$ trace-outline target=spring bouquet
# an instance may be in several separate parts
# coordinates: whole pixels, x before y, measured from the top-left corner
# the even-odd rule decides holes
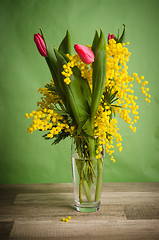
[[[128,123],[130,129],[134,132],[136,131],[135,124],[139,118],[138,113],[138,105],[136,104],[137,96],[134,95],[133,84],[135,81],[141,85],[141,90],[145,97],[145,101],[149,103],[151,97],[147,86],[148,82],[144,80],[144,76],[138,76],[137,72],[129,76],[127,63],[130,56],[127,46],[129,42],[123,44],[123,39],[125,31],[125,24],[121,36],[118,31],[118,36],[108,34],[107,43],[104,34],[101,29],[100,34],[96,31],[91,45],[84,46],[80,44],[75,44],[74,47],[76,54],[71,55],[71,40],[69,30],[60,44],[58,48],[51,47],[42,32],[34,35],[35,42],[40,54],[44,57],[49,68],[52,76],[51,82],[46,84],[43,88],[41,86],[38,91],[42,94],[41,100],[37,104],[38,108],[25,116],[28,118],[33,117],[33,122],[28,129],[28,133],[32,133],[36,130],[45,131],[44,138],[53,140],[52,144],[56,144],[68,137],[73,138],[72,151],[72,160],[75,195],[76,209],[80,211],[83,209],[93,211],[99,209],[104,153],[110,155],[111,160],[115,162],[113,155],[115,146],[122,152],[122,138],[119,132],[118,123],[116,117],[117,114]]]

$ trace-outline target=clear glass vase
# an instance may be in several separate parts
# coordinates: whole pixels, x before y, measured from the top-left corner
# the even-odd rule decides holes
[[[98,139],[98,137],[93,138],[75,137],[72,142],[72,169],[74,189],[75,207],[77,211],[84,212],[94,212],[98,210],[100,206],[100,202],[101,192],[103,173],[104,157],[105,153],[104,149],[104,145],[101,145],[101,140]]]

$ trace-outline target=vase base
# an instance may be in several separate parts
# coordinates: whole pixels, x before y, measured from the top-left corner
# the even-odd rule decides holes
[[[78,212],[82,212],[89,213],[98,211],[100,206],[100,202],[97,202],[93,203],[84,203],[80,204],[80,203],[75,204],[75,208]]]

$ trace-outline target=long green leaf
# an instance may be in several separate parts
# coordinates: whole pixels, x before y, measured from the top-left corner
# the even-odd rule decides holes
[[[59,47],[58,50],[66,54],[69,53],[67,54],[71,55],[71,39],[69,31],[67,30],[65,38],[64,38]]]
[[[99,41],[99,35],[97,30],[96,29],[95,34],[92,45],[92,50],[94,53],[95,55],[95,52],[97,45]]]
[[[73,73],[71,76],[71,82],[68,86],[69,94],[69,102],[71,106],[72,104],[72,110],[74,113],[75,118],[78,125],[81,121],[82,120],[87,116],[90,111],[91,101],[91,91],[87,80],[81,77],[81,75],[80,70],[76,67],[73,68]]]
[[[122,33],[120,37],[118,36],[117,42],[120,43],[122,43],[124,39],[125,31],[125,24],[123,24],[123,28],[124,26]]]
[[[67,103],[68,88],[65,82],[64,81],[64,77],[61,73],[63,70],[63,65],[66,64],[67,64],[67,62],[55,47],[54,49],[55,55],[57,59],[57,80],[53,82],[55,82],[55,87],[57,83],[58,87],[57,91],[58,91],[61,98],[62,98],[63,102],[68,110],[71,110],[69,109],[69,105]]]
[[[87,121],[89,117],[89,115],[87,115],[85,119],[82,121],[80,123],[77,130],[77,134],[78,136],[81,132],[83,128],[83,127]]]
[[[46,57],[45,58],[49,68],[55,84],[56,89],[58,93],[62,100],[63,100],[64,104],[66,103],[66,98],[64,93],[63,88],[60,84],[59,78],[61,77],[59,73],[59,66],[58,66],[59,64],[57,63],[57,59],[55,55],[55,51],[53,49],[48,43],[41,29],[40,30],[45,43],[47,51],[48,56]]]
[[[64,103],[68,112],[72,115],[74,120],[76,121],[77,125],[87,116],[90,111],[91,101],[91,91],[87,80],[81,77],[81,75],[80,70],[76,67],[73,68],[73,73],[71,76],[71,82],[68,86],[64,81],[64,77],[61,73],[63,70],[63,65],[68,63],[67,62],[62,53],[55,49],[55,54],[57,58],[58,72],[58,78],[60,87],[63,91],[63,93],[65,96],[66,102]]]
[[[100,38],[96,48],[95,55],[95,59],[93,65],[92,63],[93,69],[93,88],[92,95],[91,114],[91,122],[93,125],[94,121],[94,116],[96,115],[101,98],[103,93],[105,84],[106,76],[106,44],[103,32],[101,30]]]
[[[47,63],[52,75],[53,79],[56,79],[57,77],[57,62],[53,49],[49,44],[43,33],[42,29],[40,29],[41,34],[44,40],[47,51],[48,56],[46,57],[45,58]]]

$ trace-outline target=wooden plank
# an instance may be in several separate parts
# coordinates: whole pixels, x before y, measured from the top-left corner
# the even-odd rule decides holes
[[[159,205],[157,204],[132,204],[130,205],[125,205],[125,212],[127,219],[135,220],[140,219],[159,219]]]
[[[50,221],[31,221],[15,222],[11,233],[10,238],[11,239],[17,238],[22,240],[26,238],[33,239],[40,238],[50,239],[48,238],[63,239],[70,239],[70,237],[76,239],[80,237],[83,239],[98,239],[121,240],[155,240],[159,239],[159,220],[129,220],[109,221],[94,219],[88,221],[84,218],[80,219],[80,223],[78,217],[71,219],[71,221],[67,223],[59,221],[61,219],[57,219]]]
[[[46,221],[47,220],[51,220],[54,218],[60,218],[70,216],[77,216],[81,217],[82,216],[88,218],[90,217],[92,220],[92,218],[96,219],[115,220],[126,220],[126,216],[124,211],[124,207],[125,206],[117,204],[119,205],[106,205],[101,207],[100,210],[94,213],[81,213],[77,212],[73,206],[72,207],[64,205],[63,206],[59,205],[60,206],[52,205],[42,205],[32,206],[28,205],[4,207],[1,211],[0,217],[0,221],[13,221],[24,220],[24,219],[29,221],[32,220],[36,220],[38,221],[42,219]]]
[[[1,240],[5,240],[8,239],[13,225],[13,222],[11,221],[8,222],[4,221],[5,222],[0,221],[0,238]]]
[[[13,206],[0,208],[0,221],[7,219],[7,221],[11,221],[14,219],[20,218],[27,217],[27,219],[34,218],[35,215],[37,218],[50,219],[54,216],[73,215],[77,213],[74,208],[73,197],[73,193],[38,193],[32,194],[26,193],[27,194],[18,194],[14,202]],[[157,207],[159,203],[159,194],[155,192],[154,193],[138,192],[137,193],[131,192],[126,192],[128,193],[123,192],[115,193],[110,192],[102,194],[102,202],[100,211],[94,214],[102,216],[105,215],[108,219],[113,217],[117,219],[124,219],[126,215],[130,219],[135,219],[136,215],[137,219],[141,218],[135,213],[138,210],[137,205],[144,206],[146,210],[146,205],[153,206],[153,212],[157,211]],[[147,219],[154,219],[150,216],[154,213],[149,211],[151,215],[148,216],[148,209],[147,212]],[[133,207],[130,206],[136,206],[136,211],[133,211]],[[145,219],[143,214],[142,220]],[[133,214],[136,214],[134,217],[133,218]],[[112,215],[109,214],[112,213]]]
[[[74,210],[73,193],[73,185],[69,183],[67,184],[44,184],[0,185],[0,212],[1,232],[0,239],[6,240],[13,224],[13,227],[10,235],[11,239],[18,240],[32,239],[35,240],[39,239],[52,240],[72,239],[81,240],[92,239],[103,240],[107,239],[112,240],[148,240],[159,239],[159,183],[104,183],[102,190],[102,202],[100,210],[94,213],[80,213]],[[67,217],[68,215],[72,215],[72,220],[67,223],[61,221],[62,217]],[[4,238],[1,237],[2,233]]]
[[[10,190],[6,188],[7,189],[1,189],[0,187],[0,206],[9,205],[13,204],[14,201],[17,194],[18,193],[14,192],[11,188]]]
[[[107,183],[103,183],[102,190],[104,192],[159,192],[159,182],[109,182]]]
[[[42,205],[40,204],[48,205],[61,204],[59,205],[72,204],[73,202],[73,193],[25,193],[23,194],[17,194],[17,196],[14,202],[15,205],[38,205],[36,204]]]
[[[1,184],[0,187],[0,193],[5,192],[19,193],[41,193],[45,192],[49,193],[53,192],[72,193],[73,191],[73,184],[71,183],[50,183],[46,184]]]
[[[28,194],[30,193],[25,193],[23,194],[18,194],[14,202],[15,205],[35,205],[39,204],[40,205],[55,205],[53,204],[62,205],[72,205],[73,203],[73,194],[69,193],[34,193]],[[102,192],[102,196],[101,197],[102,201],[102,205],[109,204],[124,204],[143,203],[154,203],[159,204],[159,193],[155,192]]]
[[[1,184],[0,187],[0,193],[6,189],[9,192],[20,193],[29,192],[27,193],[49,192],[47,193],[54,192],[73,192],[73,184],[71,183],[50,183],[48,184]],[[106,182],[108,183],[103,183],[102,190],[108,192],[159,192],[159,182],[116,182]]]
[[[105,204],[125,204],[142,203],[150,203],[159,204],[159,193],[157,192],[102,192],[102,196],[101,197],[103,206]]]

